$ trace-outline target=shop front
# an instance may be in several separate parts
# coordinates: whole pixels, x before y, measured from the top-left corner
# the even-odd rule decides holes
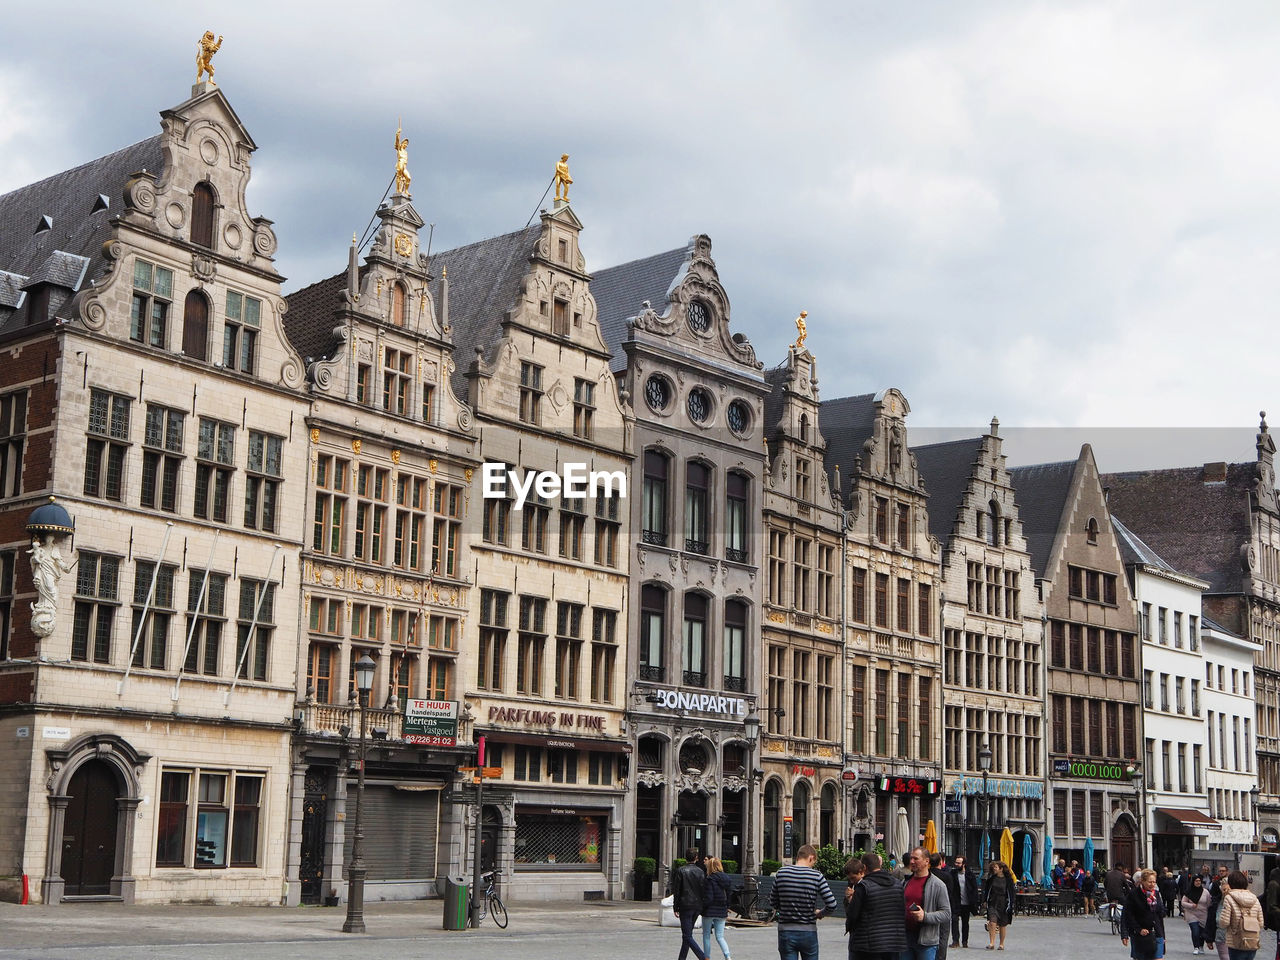
[[[1213,848],[1213,841],[1222,834],[1222,824],[1203,811],[1193,808],[1155,807],[1152,828],[1152,866],[1162,868],[1167,865],[1175,870],[1192,866],[1192,850],[1202,848]]]
[[[1044,806],[1044,781],[1001,777],[967,775],[954,777],[947,781],[944,801],[945,821],[943,850],[951,856],[963,854],[974,867],[1000,856],[1000,838],[1007,827],[1013,836],[1013,862],[1009,865],[1021,879],[1027,837],[1031,839],[1031,861],[1033,878],[1040,872],[1043,858]]]

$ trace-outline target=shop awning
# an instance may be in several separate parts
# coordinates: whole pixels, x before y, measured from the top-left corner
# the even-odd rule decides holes
[[[481,728],[478,732],[495,742],[534,745],[550,749],[576,750],[625,753],[631,752],[631,744],[625,741],[558,735],[530,734],[500,730],[488,730]]]
[[[1156,807],[1154,811],[1176,821],[1186,828],[1204,830],[1222,830],[1222,824],[1199,810],[1191,808]]]

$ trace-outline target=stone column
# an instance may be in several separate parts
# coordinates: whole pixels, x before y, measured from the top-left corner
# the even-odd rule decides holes
[[[50,812],[50,825],[46,855],[45,875],[41,883],[41,901],[48,905],[56,905],[60,903],[65,889],[65,882],[60,873],[66,811],[70,796],[49,796]]]
[[[135,901],[136,878],[132,875],[133,847],[137,814],[140,797],[117,798],[118,812],[116,839],[116,873],[110,881],[112,894],[121,897],[125,903],[131,904]]]

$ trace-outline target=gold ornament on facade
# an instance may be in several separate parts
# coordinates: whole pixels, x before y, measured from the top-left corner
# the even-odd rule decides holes
[[[402,128],[398,123],[394,144],[397,156],[395,175],[396,192],[406,197],[410,196],[409,190],[411,181],[411,176],[407,168],[407,149],[409,141],[401,136]]]
[[[807,311],[802,310],[797,318],[795,322],[798,333],[797,339],[793,346],[797,350],[803,350],[807,334],[807,327],[806,325]]]
[[[320,437],[320,432],[318,428],[312,428],[310,431],[310,439],[313,444],[318,444]]]
[[[216,85],[214,78],[214,67],[212,61],[213,56],[218,52],[224,39],[220,34],[215,42],[213,31],[206,31],[198,43],[198,48],[196,64],[197,68],[197,83],[201,82],[203,76],[207,73],[209,84]]]
[[[401,450],[397,449],[393,449],[390,454],[390,456],[392,463],[398,465],[401,459]]]
[[[394,248],[396,253],[403,257],[409,257],[413,249],[413,242],[411,237],[404,233],[396,233],[394,240]]]
[[[466,468],[464,472],[465,479],[467,483],[471,482],[474,471],[470,468]]]
[[[359,438],[354,438],[351,443],[352,452],[357,455],[361,454],[362,444],[362,440]]]
[[[569,203],[569,187],[573,182],[570,175],[568,163],[569,154],[562,154],[560,161],[556,164],[554,181],[555,185],[555,202]]]
[[[430,458],[428,462],[429,469],[433,474],[437,471],[438,461],[436,458]]]

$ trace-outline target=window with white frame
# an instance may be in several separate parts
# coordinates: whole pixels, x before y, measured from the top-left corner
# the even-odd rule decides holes
[[[169,309],[173,294],[173,271],[137,258],[134,263],[133,292],[131,315],[130,339],[155,347],[164,348],[167,344]]]
[[[246,528],[273,532],[277,529],[280,488],[282,480],[282,437],[251,430],[249,436],[245,496],[244,523]]]
[[[261,816],[265,777],[262,772],[208,771],[196,769],[164,769],[161,774],[157,819],[156,866],[207,869],[260,866]]]
[[[257,352],[257,340],[260,328],[261,310],[261,301],[238,292],[227,291],[222,362],[225,368],[251,374],[255,369]]]

